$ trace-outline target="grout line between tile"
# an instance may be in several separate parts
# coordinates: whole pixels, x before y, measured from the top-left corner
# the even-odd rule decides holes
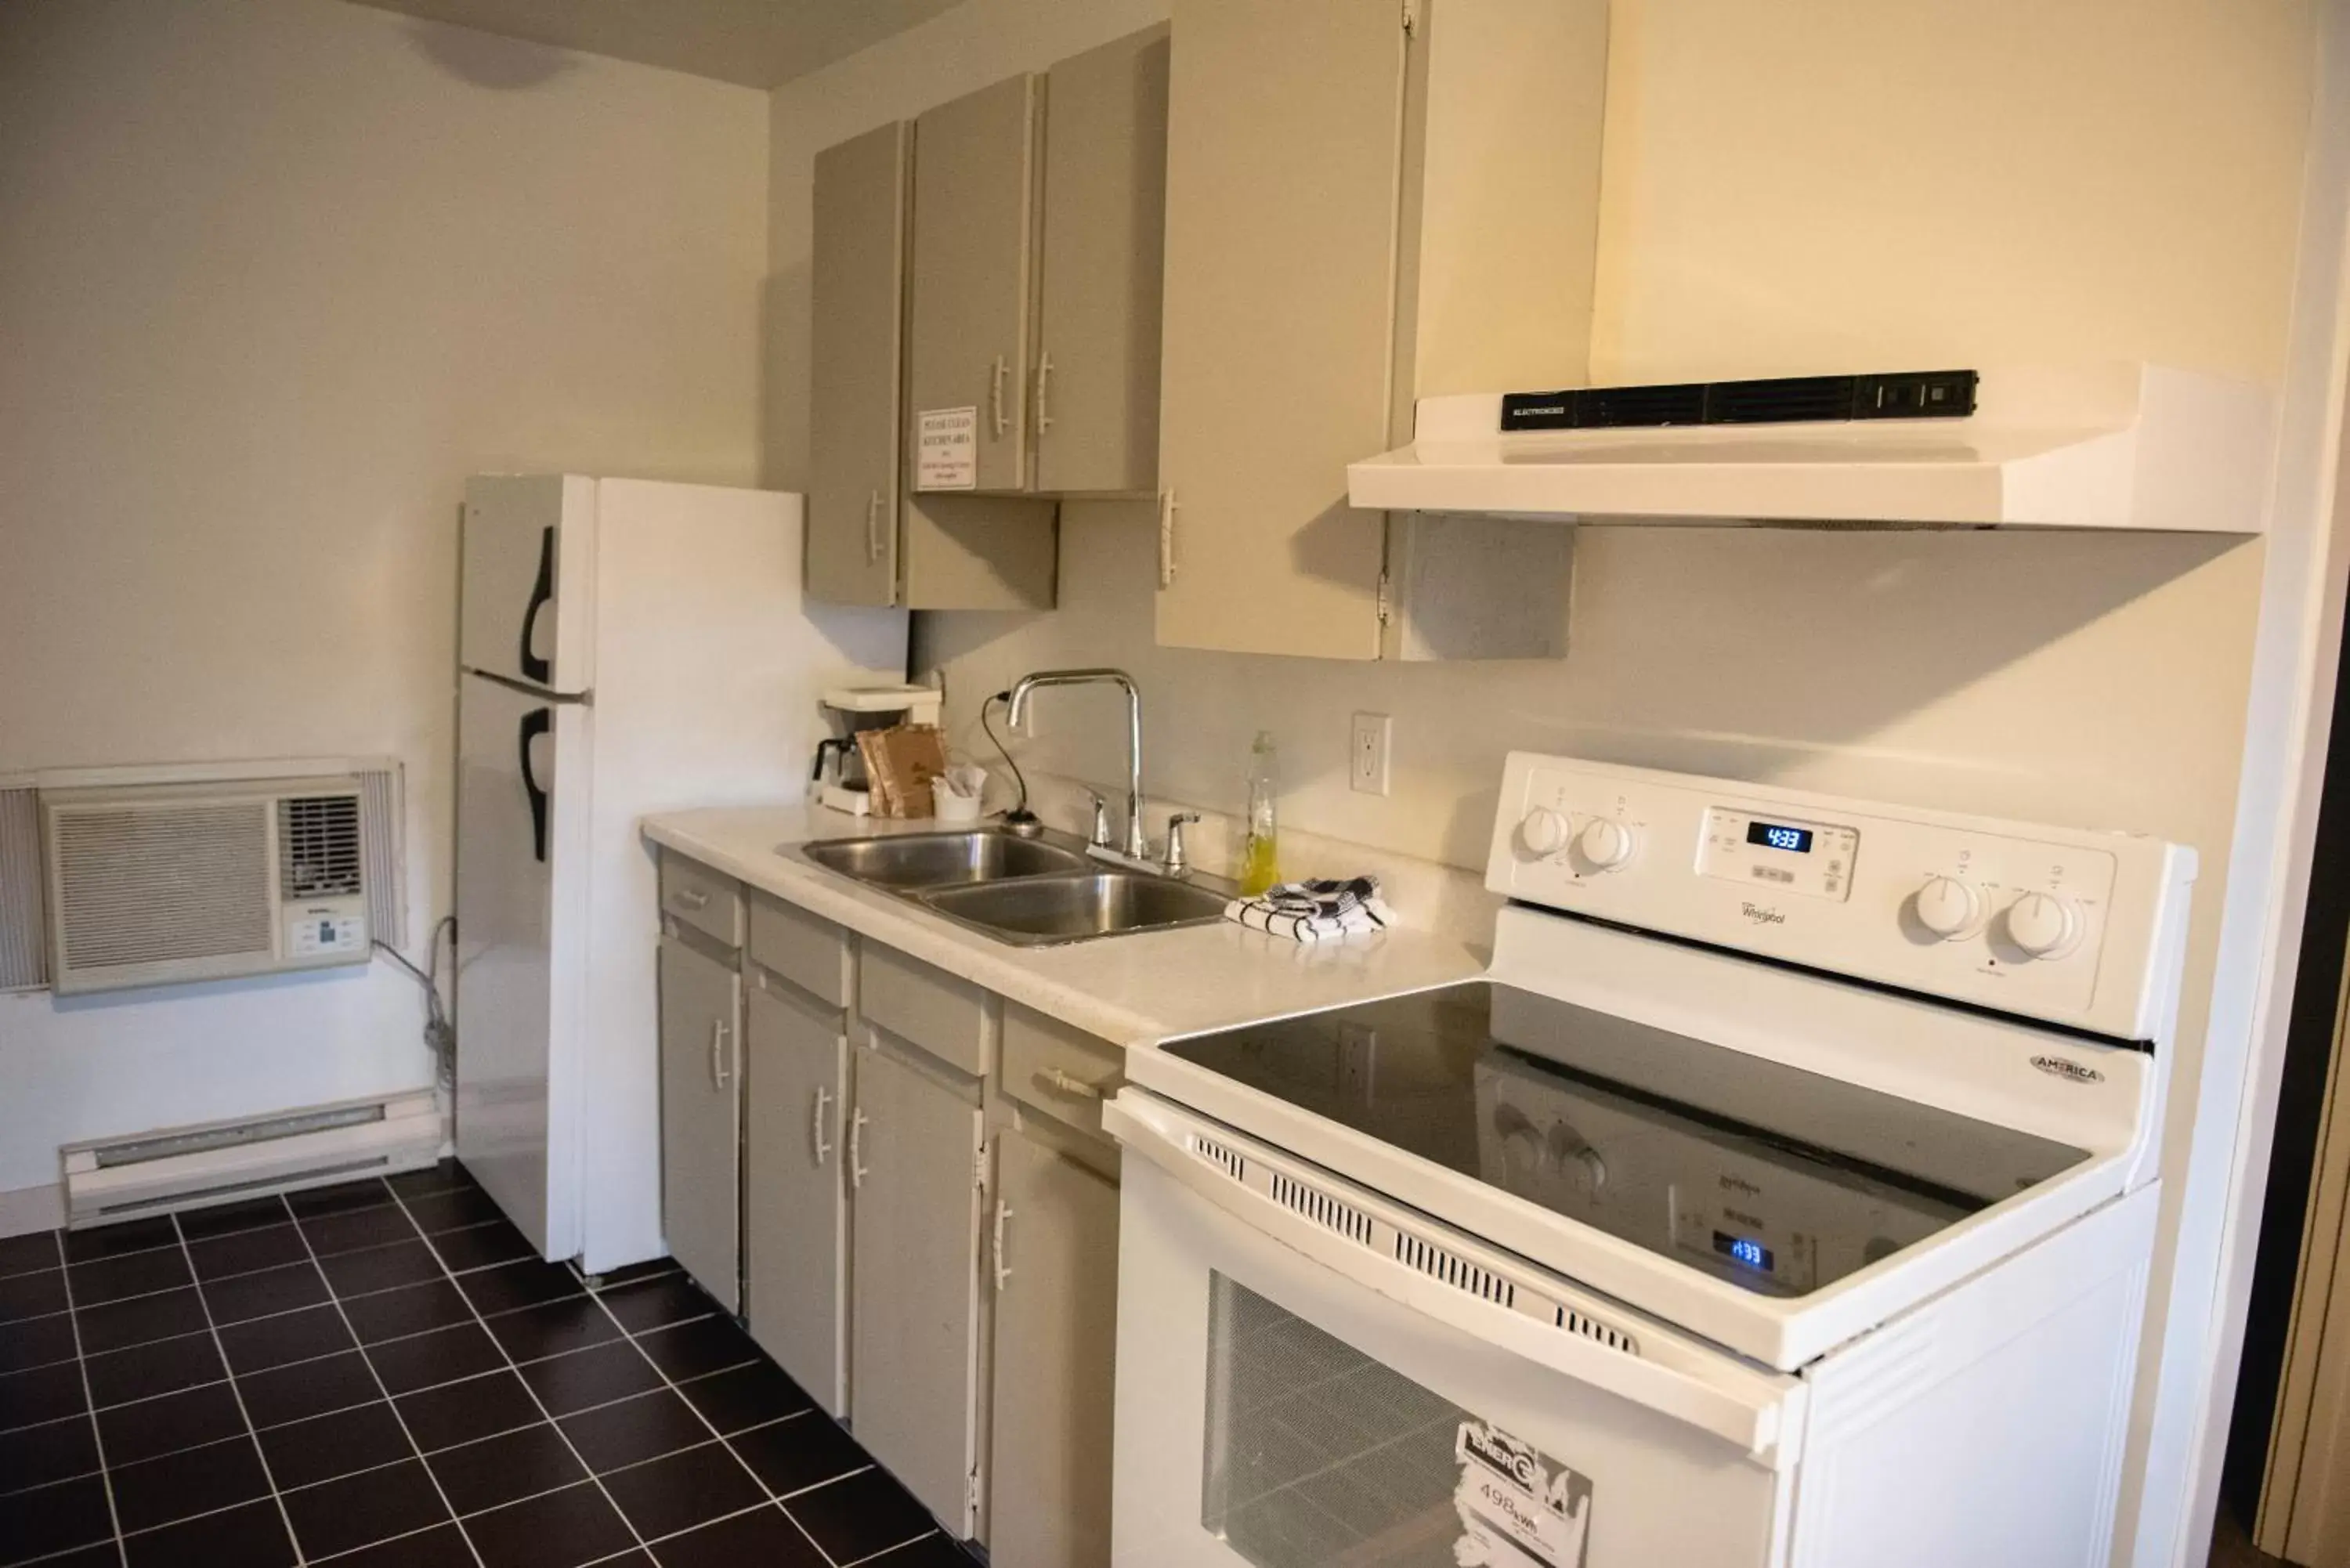
[[[329,1563],[348,1558],[359,1552],[368,1552],[398,1542],[409,1540],[433,1531],[450,1527],[457,1523],[452,1520],[433,1522],[402,1533],[309,1560],[312,1564]],[[461,1539],[466,1540],[470,1551],[470,1539],[464,1536],[461,1526],[457,1526],[460,1530]]]
[[[487,1568],[479,1552],[457,1516],[438,1477],[424,1460],[424,1451],[409,1427],[405,1416],[392,1398],[387,1386],[361,1347],[361,1361],[407,1440],[412,1456],[432,1486],[452,1522],[456,1522],[461,1537],[478,1568]],[[331,1282],[319,1263],[306,1234],[302,1239],[314,1270],[329,1293],[330,1300],[346,1330],[356,1344],[358,1337],[340,1297],[334,1294]],[[399,1195],[386,1184],[385,1190],[391,1193],[393,1203],[400,1203]],[[412,1226],[414,1221],[401,1203],[401,1213]],[[297,1537],[296,1552],[302,1550]]]
[[[127,1549],[124,1545],[120,1519],[105,1456],[103,1434],[93,1409],[86,1409],[106,1500],[118,1562],[127,1566]],[[87,1407],[92,1398],[86,1359],[82,1354],[78,1319],[74,1311],[70,1272],[65,1269],[63,1231],[53,1232],[68,1303],[67,1311],[76,1346],[76,1363],[80,1373]]]
[[[158,1523],[129,1530],[124,1532],[125,1542],[153,1534],[188,1523],[251,1506],[265,1500],[258,1497],[248,1497]]]
[[[296,1533],[267,1457],[258,1441],[256,1428],[244,1403],[242,1391],[232,1376],[227,1381],[245,1429],[245,1436],[259,1463],[273,1502],[277,1508],[286,1536],[295,1552],[296,1568],[307,1561],[299,1538]],[[196,1298],[224,1371],[229,1366],[224,1345],[220,1341],[218,1325],[213,1322],[210,1305],[200,1286],[196,1288]],[[175,1214],[171,1217],[173,1234],[179,1238],[182,1259],[193,1279],[193,1258],[189,1252],[186,1239]]]
[[[781,1507],[782,1500],[690,1398],[686,1398],[677,1381],[638,1344],[636,1334],[614,1314],[600,1293],[593,1292],[589,1294],[630,1345],[661,1379],[665,1386],[678,1397],[765,1494]],[[827,1568],[839,1568],[831,1556],[786,1507],[780,1510]]]
[[[881,1468],[877,1462],[869,1462],[821,1480],[795,1490],[787,1493],[775,1494],[779,1503],[785,1503],[843,1481]]]
[[[934,1527],[932,1529],[842,1565],[842,1568],[860,1568],[935,1537],[944,1536],[943,1528]]]
[[[509,1370],[513,1372],[533,1403],[539,1410],[541,1415],[552,1427],[574,1459],[588,1476],[606,1503],[621,1521],[639,1548],[646,1546],[645,1538],[627,1514],[622,1511],[574,1444],[568,1433],[559,1425],[536,1388],[526,1379],[520,1376],[519,1366],[489,1330],[486,1320],[475,1305],[461,1288],[459,1293],[484,1335],[488,1337]],[[408,1210],[405,1199],[395,1191],[392,1199],[413,1226],[415,1222],[412,1214]],[[655,1374],[665,1376],[656,1366]],[[470,1548],[472,1543],[469,1532],[466,1537]],[[434,1482],[437,1490],[440,1484],[436,1476]],[[474,1555],[479,1563],[480,1555],[476,1549]],[[444,1506],[448,1501],[443,1492]],[[460,1521],[461,1532],[464,1528]],[[626,1332],[624,1327],[622,1332],[625,1338]],[[643,1353],[639,1350],[638,1354],[641,1356]],[[632,1339],[629,1344],[634,1347]]]

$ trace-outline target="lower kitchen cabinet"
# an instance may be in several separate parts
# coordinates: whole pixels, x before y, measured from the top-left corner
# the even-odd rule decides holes
[[[1118,1216],[1118,1187],[1089,1161],[1018,1127],[997,1137],[992,1253],[994,1292],[989,1545],[992,1560],[1019,1568],[1105,1568],[1110,1560],[1110,1492]],[[1112,1162],[1116,1153],[1106,1148],[1093,1159]]]
[[[848,1282],[848,1228],[844,1144],[847,1114],[848,1042],[841,1014],[790,992],[785,982],[760,975],[746,1001],[743,1168],[746,1314],[753,1338],[813,1397],[834,1416],[846,1414],[847,1363],[845,1294]]]
[[[705,1291],[733,1311],[740,1297],[740,975],[736,961],[717,960],[672,932],[662,937],[659,956],[659,1013],[662,1150],[662,1221],[671,1253]]]
[[[954,1533],[968,1538],[975,1530],[976,1498],[982,1116],[976,1083],[967,1088],[878,1046],[858,1051],[856,1093],[848,1136],[855,1274],[851,1313],[854,1366],[850,1395],[850,1423],[858,1439]]]
[[[1099,1104],[1120,1082],[1121,1048],[760,892],[748,897],[725,875],[666,854],[659,987],[664,1226],[672,1255],[826,1411],[847,1419],[857,1437],[953,1535],[983,1542],[1005,1568],[1108,1568],[1118,1231],[1118,1148],[1099,1129]]]

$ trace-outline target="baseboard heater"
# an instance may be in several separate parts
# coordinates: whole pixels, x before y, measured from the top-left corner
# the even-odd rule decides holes
[[[126,1137],[74,1144],[62,1147],[68,1225],[76,1229],[424,1167],[437,1158],[442,1141],[441,1117],[430,1090],[315,1106],[259,1117],[160,1129]]]

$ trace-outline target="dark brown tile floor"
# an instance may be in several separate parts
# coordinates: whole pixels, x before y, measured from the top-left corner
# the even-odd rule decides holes
[[[931,1518],[684,1276],[658,1262],[591,1282],[540,1260],[460,1167],[433,1169],[88,1231],[0,1239],[0,1564],[268,1568],[330,1561],[342,1568],[572,1568],[581,1565],[940,1568],[970,1562]]]

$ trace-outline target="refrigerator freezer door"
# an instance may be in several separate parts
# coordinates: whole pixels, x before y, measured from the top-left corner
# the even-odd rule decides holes
[[[564,694],[584,693],[593,687],[592,618],[597,487],[594,481],[575,475],[476,476],[468,482],[463,520],[460,660],[465,669]]]
[[[459,1156],[512,1220],[550,1258],[568,1257],[577,1251],[576,1076],[556,1043],[577,1038],[579,955],[585,947],[557,869],[577,863],[557,853],[558,834],[577,822],[578,806],[558,786],[567,781],[584,787],[588,711],[469,674],[461,690],[457,876],[459,1038],[456,1079],[456,1144]]]

